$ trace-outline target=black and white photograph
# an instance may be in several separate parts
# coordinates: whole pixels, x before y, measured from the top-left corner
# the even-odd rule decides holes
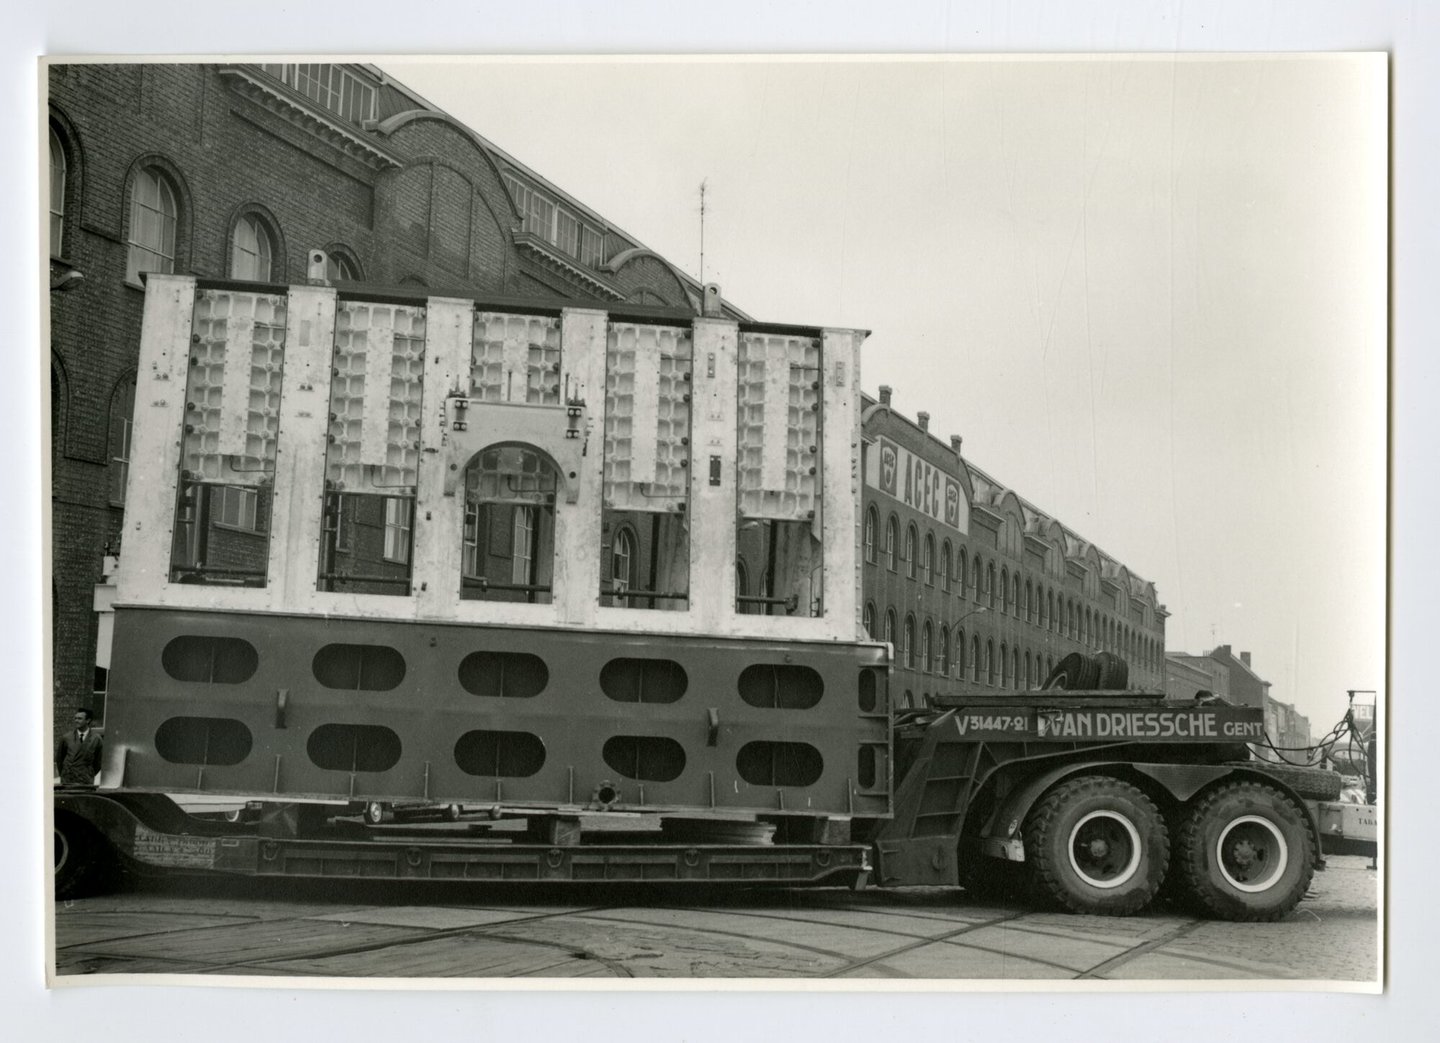
[[[149,60],[53,57],[42,65],[48,247],[48,596],[52,847],[51,984],[366,980],[534,985],[776,982],[993,988],[1019,983],[1379,990],[1385,859],[1388,63],[1384,53],[1325,54],[428,58],[295,55]]]

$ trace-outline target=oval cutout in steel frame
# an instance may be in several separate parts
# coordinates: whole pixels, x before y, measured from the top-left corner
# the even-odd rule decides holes
[[[170,763],[215,766],[232,766],[240,763],[248,757],[253,747],[253,736],[248,727],[241,721],[229,718],[179,716],[167,719],[158,728],[155,735],[155,748],[158,755]]]
[[[824,692],[824,682],[819,673],[811,667],[795,664],[759,663],[747,667],[739,676],[738,691],[743,701],[749,705],[762,708],[805,710],[812,708],[820,702]]]
[[[742,779],[751,785],[804,787],[814,784],[823,775],[823,758],[819,750],[806,743],[765,741],[747,742],[736,754],[736,768]]]
[[[454,745],[453,754],[456,765],[467,775],[500,778],[522,778],[533,776],[543,768],[546,758],[545,746],[539,737],[529,732],[511,731],[471,730],[461,735]]]
[[[327,770],[379,773],[390,770],[400,761],[402,745],[398,735],[390,728],[377,725],[338,723],[319,725],[311,734],[307,742],[307,754],[314,766]]]
[[[607,740],[602,750],[602,756],[609,767],[629,779],[648,782],[671,782],[682,774],[686,765],[686,754],[683,746],[676,740],[661,736],[618,735]]]
[[[688,676],[682,665],[674,660],[653,658],[617,658],[606,662],[600,673],[600,686],[605,695],[612,701],[647,704],[664,704],[676,702],[684,695],[688,687]]]
[[[400,652],[389,645],[334,643],[319,648],[312,660],[312,675],[322,686],[335,690],[390,691],[405,679],[406,663]]]
[[[162,666],[167,675],[177,681],[195,683],[239,684],[249,680],[258,668],[258,653],[251,643],[239,638],[214,635],[187,635],[176,636],[166,644],[161,654]]]
[[[457,675],[461,687],[470,694],[483,697],[531,698],[541,693],[548,686],[549,674],[548,667],[543,659],[530,653],[502,652],[483,650],[470,653],[459,664]]]

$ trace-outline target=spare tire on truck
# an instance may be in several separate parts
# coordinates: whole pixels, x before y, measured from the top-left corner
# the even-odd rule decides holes
[[[1176,867],[1182,875],[1183,893],[1208,915],[1232,921],[1275,921],[1292,911],[1309,887],[1317,858],[1312,833],[1303,809],[1277,788],[1257,781],[1241,780],[1222,784],[1201,797],[1186,815],[1179,834]]]
[[[1132,915],[1147,905],[1161,886],[1169,861],[1169,842],[1165,822],[1158,808],[1143,791],[1128,782],[1104,776],[1087,775],[1064,780],[1046,794],[1031,810],[1024,828],[1025,849],[1037,892],[1073,912],[1103,915]]]

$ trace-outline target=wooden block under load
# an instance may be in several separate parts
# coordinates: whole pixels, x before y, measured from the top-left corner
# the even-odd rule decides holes
[[[529,817],[526,839],[531,842],[548,844],[556,846],[574,846],[581,842],[582,827],[578,816],[539,815]]]

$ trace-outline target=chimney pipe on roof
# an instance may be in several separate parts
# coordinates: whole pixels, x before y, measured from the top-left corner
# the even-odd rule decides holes
[[[960,456],[962,447],[963,440],[962,436],[953,433],[950,437],[950,446],[957,456]]]
[[[930,417],[928,412],[921,411],[916,414],[917,423],[922,432],[928,432],[928,428]]]
[[[1240,654],[1240,659],[1245,666],[1250,667],[1251,665],[1251,653],[1248,651],[1242,651]]]
[[[707,283],[704,288],[703,315],[709,317],[717,317],[723,314],[723,301],[720,284],[716,283]]]
[[[891,404],[892,393],[893,389],[888,385],[881,385],[879,388],[879,401],[882,406],[889,407]]]

